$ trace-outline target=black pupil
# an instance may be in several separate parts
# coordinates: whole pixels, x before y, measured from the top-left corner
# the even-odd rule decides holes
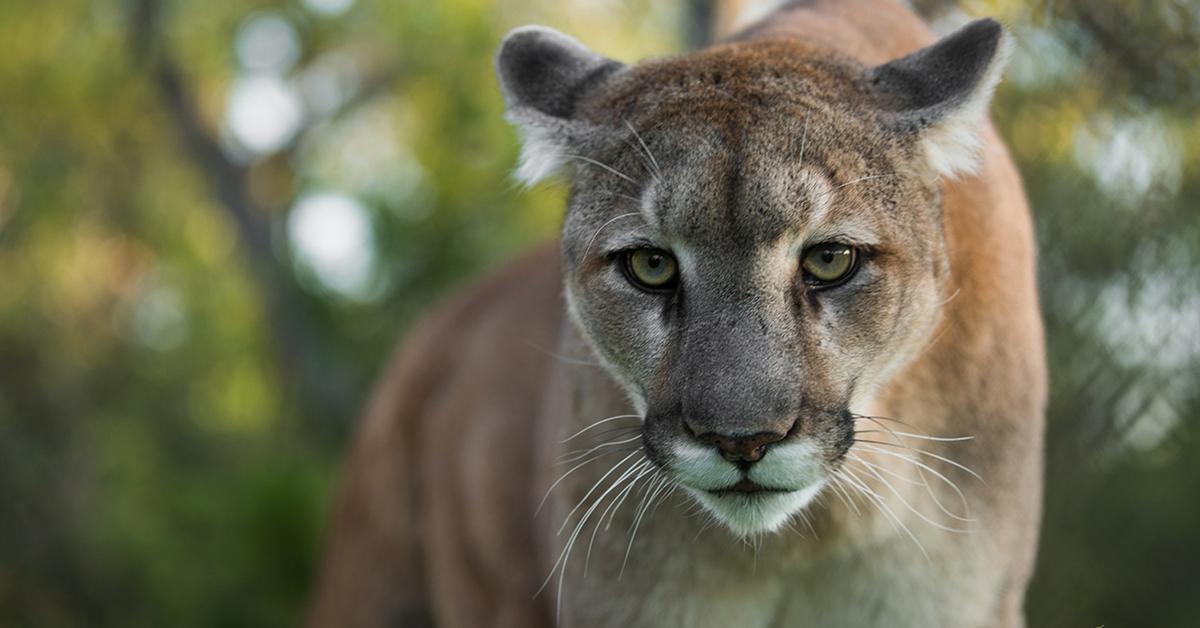
[[[834,260],[837,254],[831,249],[825,249],[822,253],[822,261],[826,264],[831,264]]]
[[[650,255],[647,260],[647,265],[652,269],[657,269],[662,264],[663,260],[661,255]]]

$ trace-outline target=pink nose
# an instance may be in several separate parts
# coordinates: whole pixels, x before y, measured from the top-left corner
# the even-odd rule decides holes
[[[768,445],[782,440],[786,437],[786,433],[768,432],[761,432],[753,435],[732,437],[712,432],[708,432],[697,437],[703,442],[716,446],[721,452],[723,457],[730,462],[741,464],[755,463],[761,459],[765,453]]]

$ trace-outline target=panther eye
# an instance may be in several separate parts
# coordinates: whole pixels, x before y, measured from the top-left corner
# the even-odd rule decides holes
[[[836,286],[847,280],[857,268],[857,252],[855,248],[849,245],[837,243],[821,243],[808,248],[803,252],[802,265],[805,283],[817,288],[826,288]]]
[[[628,251],[624,255],[624,266],[625,272],[630,281],[640,288],[651,291],[667,291],[672,289],[677,279],[677,264],[675,258],[669,253],[660,249],[645,248]]]

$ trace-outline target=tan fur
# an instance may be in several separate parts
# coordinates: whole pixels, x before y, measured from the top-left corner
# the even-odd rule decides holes
[[[930,434],[975,436],[971,442],[925,447],[968,465],[986,479],[986,486],[958,473],[953,476],[969,495],[977,530],[962,536],[907,522],[931,555],[928,562],[879,514],[856,515],[832,497],[809,508],[817,538],[788,534],[766,537],[757,551],[669,505],[643,523],[622,579],[610,577],[621,565],[632,512],[621,512],[591,558],[592,578],[583,581],[581,561],[571,564],[568,581],[577,583],[564,602],[563,626],[990,626],[1008,628],[1023,626],[1021,603],[1033,565],[1041,498],[1042,418],[1045,390],[1042,331],[1037,308],[1032,230],[1021,183],[1005,148],[989,123],[980,173],[941,184],[951,288],[933,339],[873,400],[873,408]],[[562,439],[578,422],[630,411],[626,397],[597,366],[588,345],[567,321],[558,251],[548,246],[530,254],[442,307],[414,332],[381,381],[345,465],[309,619],[311,626],[537,627],[554,625],[556,588],[534,595],[562,548],[556,525],[597,476],[563,484],[566,496],[536,518],[532,514],[546,489],[564,468],[553,465]],[[787,35],[874,66],[932,42],[930,32],[907,10],[884,0],[829,0],[806,4],[748,31],[744,39]],[[929,507],[929,498],[911,485],[899,484],[907,500]],[[874,462],[904,476],[912,472],[878,455]]]

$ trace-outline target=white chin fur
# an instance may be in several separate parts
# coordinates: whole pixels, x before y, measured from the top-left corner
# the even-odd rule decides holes
[[[707,511],[736,535],[743,537],[777,531],[794,515],[809,504],[821,490],[825,482],[819,450],[811,443],[797,442],[782,444],[772,448],[748,472],[748,478],[764,487],[794,489],[788,492],[761,492],[753,494],[717,494],[712,491],[732,486],[743,478],[743,473],[734,465],[726,461],[711,447],[704,447],[688,441],[675,445],[672,468],[678,480]]]
[[[778,531],[797,513],[808,505],[822,488],[823,484],[816,484],[799,490],[785,493],[760,493],[749,495],[737,494],[717,495],[710,492],[687,488],[688,492],[718,521],[739,537],[749,537]]]

